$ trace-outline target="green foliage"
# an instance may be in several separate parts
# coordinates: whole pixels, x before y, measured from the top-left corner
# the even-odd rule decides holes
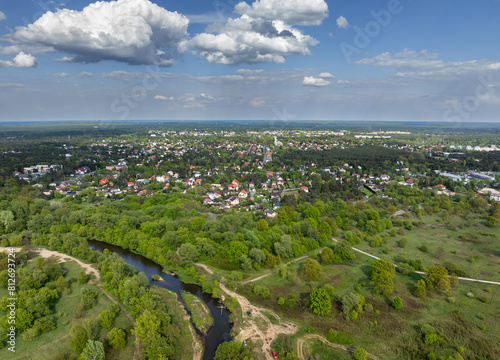
[[[88,288],[83,288],[80,297],[80,302],[83,307],[83,308],[87,310],[91,308],[96,304],[97,300],[98,294],[95,290]]]
[[[112,328],[108,335],[110,345],[116,350],[118,351],[123,349],[126,345],[126,336],[125,332],[121,329],[116,328]]]
[[[309,301],[310,303],[310,307],[314,314],[322,316],[330,313],[332,306],[330,296],[327,291],[323,288],[316,288],[311,292]]]
[[[117,315],[113,312],[109,310],[105,310],[98,315],[97,319],[99,323],[103,328],[107,329],[111,329],[113,325],[114,320],[116,316]]]
[[[374,287],[374,291],[387,296],[391,294],[393,290],[394,284],[393,279],[395,276],[395,266],[388,261],[384,259],[376,260],[372,263],[371,283]]]
[[[321,262],[324,264],[328,264],[337,263],[339,260],[331,248],[327,247],[328,248],[324,248],[321,253]]]
[[[322,268],[318,261],[313,259],[308,259],[301,269],[301,273],[303,277],[306,281],[314,281],[318,279],[321,274],[322,270]]]
[[[102,342],[89,340],[85,348],[80,356],[82,360],[104,360],[105,358],[104,346],[103,346]]]
[[[179,251],[179,255],[182,262],[186,264],[190,264],[197,261],[197,260],[199,256],[199,252],[198,248],[194,245],[189,243],[185,243],[180,246]]]
[[[327,335],[327,340],[331,342],[349,345],[353,342],[350,336],[344,332],[340,331],[335,331],[334,329],[330,329]]]
[[[451,294],[451,287],[450,280],[448,276],[448,271],[442,266],[431,266],[426,272],[425,281],[428,287],[429,287],[440,293]]]
[[[354,259],[356,255],[355,255],[354,251],[351,246],[351,243],[347,240],[343,240],[335,244],[334,249],[335,254],[343,261],[350,260]]]
[[[64,290],[68,288],[68,284],[66,280],[63,276],[60,276],[57,281],[56,283],[56,287],[58,290],[58,291],[62,293]]]
[[[399,296],[397,297],[393,300],[392,305],[394,308],[398,310],[403,308],[403,304],[402,300]]]
[[[426,289],[426,284],[424,280],[418,280],[414,288],[414,293],[416,297],[421,298],[425,298],[427,294]]]
[[[488,227],[493,227],[491,228],[498,227],[500,223],[500,220],[498,218],[491,216],[489,216],[486,223]]]
[[[365,303],[365,300],[363,296],[358,294],[352,293],[350,293],[342,297],[342,310],[345,315],[347,315],[353,310],[359,313],[363,313],[363,307]]]
[[[260,297],[264,299],[269,297],[270,295],[270,291],[267,287],[259,285],[255,285],[253,289],[253,293],[260,296]]]
[[[366,360],[367,358],[367,353],[365,349],[363,348],[359,348],[355,350],[353,354],[353,358],[357,360]]]
[[[86,283],[88,280],[88,276],[84,270],[82,270],[78,273],[77,278],[78,284],[82,285]]]
[[[235,340],[232,341],[224,342],[220,344],[217,348],[215,355],[214,360],[250,360],[250,350],[243,346],[242,347],[242,343]]]

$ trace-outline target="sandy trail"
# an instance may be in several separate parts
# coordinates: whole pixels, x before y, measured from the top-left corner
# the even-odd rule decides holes
[[[220,282],[221,290],[229,296],[236,298],[240,305],[245,319],[245,323],[242,330],[235,338],[242,341],[249,339],[256,342],[261,340],[262,344],[261,349],[266,359],[273,360],[271,353],[271,344],[276,337],[280,334],[284,334],[291,335],[296,333],[298,329],[296,324],[289,322],[283,323],[278,315],[272,311],[254,306],[244,297],[226,288],[224,282],[224,278],[222,278]],[[273,324],[266,315],[261,312],[263,311],[270,314],[276,318],[279,323],[277,324]],[[209,274],[213,274],[213,271],[204,264],[195,264],[205,269]],[[265,323],[264,325],[258,326],[257,321]],[[245,315],[249,312],[251,312],[251,316]]]

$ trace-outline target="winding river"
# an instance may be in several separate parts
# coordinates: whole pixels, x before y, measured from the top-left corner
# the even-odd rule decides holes
[[[217,346],[222,342],[231,340],[229,318],[230,312],[224,308],[221,315],[220,303],[218,299],[214,299],[209,293],[203,293],[200,286],[192,284],[186,284],[179,280],[177,276],[164,273],[161,266],[148,259],[143,256],[117,246],[102,242],[93,240],[88,240],[90,247],[101,252],[105,249],[116,253],[126,261],[130,265],[134,266],[137,271],[144,272],[147,276],[151,284],[170,290],[178,294],[183,290],[191,293],[195,295],[203,301],[207,305],[214,320],[214,325],[211,327],[206,335],[201,334],[205,349],[203,360],[213,360]],[[152,281],[152,275],[158,275],[162,277],[164,281]]]

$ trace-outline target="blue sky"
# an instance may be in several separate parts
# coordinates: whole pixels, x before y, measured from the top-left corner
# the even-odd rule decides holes
[[[314,120],[375,120],[430,121],[454,124],[472,121],[500,121],[500,21],[500,0],[459,1],[445,0],[354,0],[333,1],[315,0],[258,0],[254,1],[216,0],[124,0],[95,2],[79,0],[0,1],[0,121],[33,120],[243,119]]]

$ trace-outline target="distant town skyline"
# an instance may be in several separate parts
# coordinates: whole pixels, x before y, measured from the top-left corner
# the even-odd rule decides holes
[[[198,0],[170,1],[126,0],[93,2],[81,0],[20,1],[0,3],[0,121],[61,120],[277,120],[349,120],[426,121],[457,125],[466,122],[500,122],[500,96],[500,25],[496,18],[500,11],[500,0],[463,1],[395,0],[382,1],[266,0],[246,1],[224,0],[204,1]]]

